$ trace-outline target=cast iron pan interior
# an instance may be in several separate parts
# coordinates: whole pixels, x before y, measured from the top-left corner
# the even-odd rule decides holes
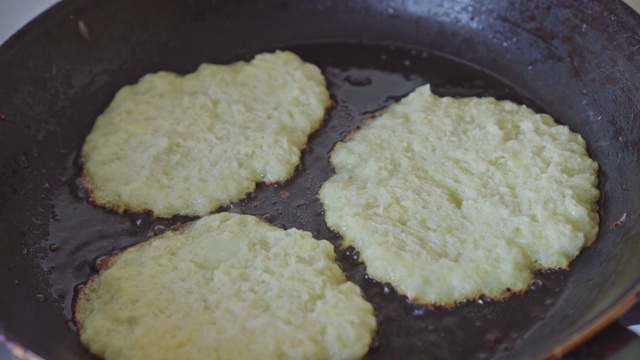
[[[226,63],[251,57],[257,52],[288,48],[323,69],[334,102],[321,129],[314,133],[295,176],[281,185],[259,186],[254,194],[221,210],[255,214],[276,225],[304,229],[339,246],[340,238],[325,227],[321,205],[315,197],[319,185],[333,172],[327,159],[333,144],[381,108],[397,100],[421,84],[430,83],[437,94],[455,96],[493,96],[522,103],[548,113],[584,137],[595,160],[600,164],[601,230],[597,242],[578,257],[570,270],[538,274],[530,292],[499,301],[484,299],[459,304],[455,309],[432,309],[409,303],[390,287],[368,278],[353,249],[337,250],[338,261],[351,280],[360,285],[376,309],[379,326],[376,343],[367,358],[482,358],[498,356],[544,356],[569,344],[598,324],[608,310],[617,314],[637,289],[640,271],[639,171],[640,59],[632,52],[639,47],[640,18],[624,5],[603,0],[588,2],[484,2],[466,1],[384,2],[338,1],[332,2],[242,1],[67,1],[55,6],[0,48],[0,113],[6,116],[0,125],[0,332],[46,358],[84,359],[90,356],[80,347],[70,319],[74,288],[95,272],[99,258],[139,242],[189,218],[157,219],[149,214],[117,214],[88,205],[79,176],[78,152],[94,121],[121,86],[135,82],[142,74],[162,70],[190,73],[202,62]],[[91,35],[87,40],[77,28],[81,19]],[[612,227],[626,213],[626,220]]]

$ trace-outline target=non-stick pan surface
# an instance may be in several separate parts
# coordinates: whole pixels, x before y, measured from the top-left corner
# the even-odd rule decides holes
[[[423,1],[368,2],[360,1],[121,1],[63,1],[0,47],[0,165],[0,333],[46,358],[89,358],[88,353],[80,347],[70,319],[74,292],[95,270],[100,258],[168,229],[187,218],[157,219],[149,214],[117,214],[89,205],[82,187],[78,151],[96,119],[119,88],[149,72],[168,70],[183,73],[192,71],[202,62],[226,63],[249,58],[257,52],[288,48],[323,69],[334,102],[321,129],[314,133],[295,176],[281,185],[259,186],[255,193],[220,210],[254,214],[277,226],[301,228],[336,244],[338,261],[349,278],[360,286],[377,311],[379,329],[368,358],[482,358],[498,356],[540,357],[569,348],[629,306],[640,281],[640,108],[640,18],[624,5],[603,0],[590,2],[548,1],[529,2]],[[586,138],[591,156],[600,164],[601,228],[597,241],[574,261],[570,270],[539,274],[530,291],[506,299],[469,301],[450,309],[432,309],[410,303],[388,286],[368,278],[353,249],[339,249],[340,238],[326,228],[316,191],[332,171],[327,156],[333,145],[379,110],[427,82],[438,95],[487,96],[513,100],[550,114]]]

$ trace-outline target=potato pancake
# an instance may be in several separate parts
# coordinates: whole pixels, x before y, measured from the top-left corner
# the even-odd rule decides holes
[[[362,296],[360,288],[347,280],[334,261],[335,256],[333,246],[325,240],[316,241],[308,231],[283,230],[262,222],[253,216],[223,213],[205,217],[174,232],[169,232],[119,253],[107,263],[96,277],[92,278],[78,296],[75,313],[81,340],[95,355],[108,359],[359,359],[367,353],[376,326],[373,308]]]
[[[524,106],[491,98],[441,98],[431,93],[429,86],[422,86],[354,133],[352,137],[336,146],[330,159],[337,173],[320,188],[319,196],[325,208],[327,225],[341,234],[346,245],[352,245],[359,251],[368,273],[381,282],[387,282],[417,302],[447,305],[481,296],[497,297],[509,292],[527,289],[532,279],[532,273],[538,269],[565,268],[580,251],[594,241],[598,232],[597,198],[597,163],[588,156],[584,139],[567,127],[556,124],[550,116],[536,113]]]
[[[137,84],[122,88],[105,111],[98,118],[82,149],[85,183],[95,203],[106,207],[137,212],[150,210],[158,217],[170,217],[174,215],[204,215],[229,202],[240,199],[255,188],[257,182],[273,183],[289,179],[300,160],[300,150],[306,146],[308,135],[319,127],[330,101],[324,78],[318,68],[289,52],[258,54],[250,63],[240,62],[229,65],[202,64],[194,73],[183,76],[166,71],[143,76]]]

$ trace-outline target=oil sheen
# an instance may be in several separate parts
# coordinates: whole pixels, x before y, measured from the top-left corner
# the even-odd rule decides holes
[[[375,308],[378,327],[373,346],[367,355],[366,359],[411,358],[487,358],[506,352],[534,326],[545,319],[561,294],[569,271],[554,271],[536,274],[530,291],[497,300],[483,298],[458,304],[453,308],[431,308],[411,302],[387,284],[376,281],[366,275],[364,266],[359,260],[359,252],[348,246],[344,247],[341,237],[326,227],[322,205],[317,197],[318,189],[334,172],[329,160],[329,155],[335,144],[373,117],[377,113],[428,82],[437,96],[490,96],[526,105],[538,112],[544,111],[506,83],[477,69],[429,51],[388,45],[338,44],[314,44],[282,48],[294,52],[304,60],[318,66],[324,75],[332,101],[320,128],[310,135],[306,150],[302,151],[300,164],[292,177],[283,183],[257,185],[255,191],[245,198],[217,210],[260,216],[273,225],[309,231],[317,239],[326,239],[335,246],[336,260],[348,279],[360,286],[366,299]],[[50,294],[46,297],[59,304],[70,321],[75,288],[83,285],[98,269],[101,258],[150,238],[196,217],[177,216],[169,219],[158,219],[149,214],[116,213],[93,206],[88,202],[80,180],[81,165],[77,153],[68,155],[65,176],[51,188],[53,210],[48,240],[42,244],[49,251],[42,262],[51,282]],[[250,60],[256,53],[252,53],[238,60]],[[260,49],[257,53],[276,49]]]

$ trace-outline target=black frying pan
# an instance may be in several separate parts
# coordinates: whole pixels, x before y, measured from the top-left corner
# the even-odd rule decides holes
[[[60,2],[0,47],[0,195],[0,336],[6,344],[18,344],[49,359],[78,359],[90,357],[79,344],[70,319],[74,288],[95,272],[97,260],[190,218],[156,219],[150,214],[118,214],[90,206],[78,177],[81,169],[77,154],[94,121],[121,86],[135,82],[142,74],[163,70],[189,73],[202,62],[224,63],[249,58],[257,52],[288,48],[324,70],[334,102],[321,129],[314,133],[295,177],[281,185],[259,186],[255,194],[220,210],[257,214],[275,225],[305,229],[340,246],[340,238],[326,228],[315,192],[332,171],[326,156],[333,145],[375,112],[427,81],[440,96],[492,96],[516,101],[548,113],[583,136],[594,159],[600,164],[600,236],[571,264],[571,269],[538,274],[531,291],[502,300],[483,299],[459,304],[453,309],[430,309],[409,302],[390,287],[368,278],[353,249],[337,249],[338,261],[350,279],[361,286],[377,312],[379,329],[368,359],[433,357],[437,358],[542,357],[562,354],[611,322],[634,302],[640,280],[640,16],[618,1],[474,1],[468,0],[396,1],[180,1],[176,0],[112,1],[77,0]]]

